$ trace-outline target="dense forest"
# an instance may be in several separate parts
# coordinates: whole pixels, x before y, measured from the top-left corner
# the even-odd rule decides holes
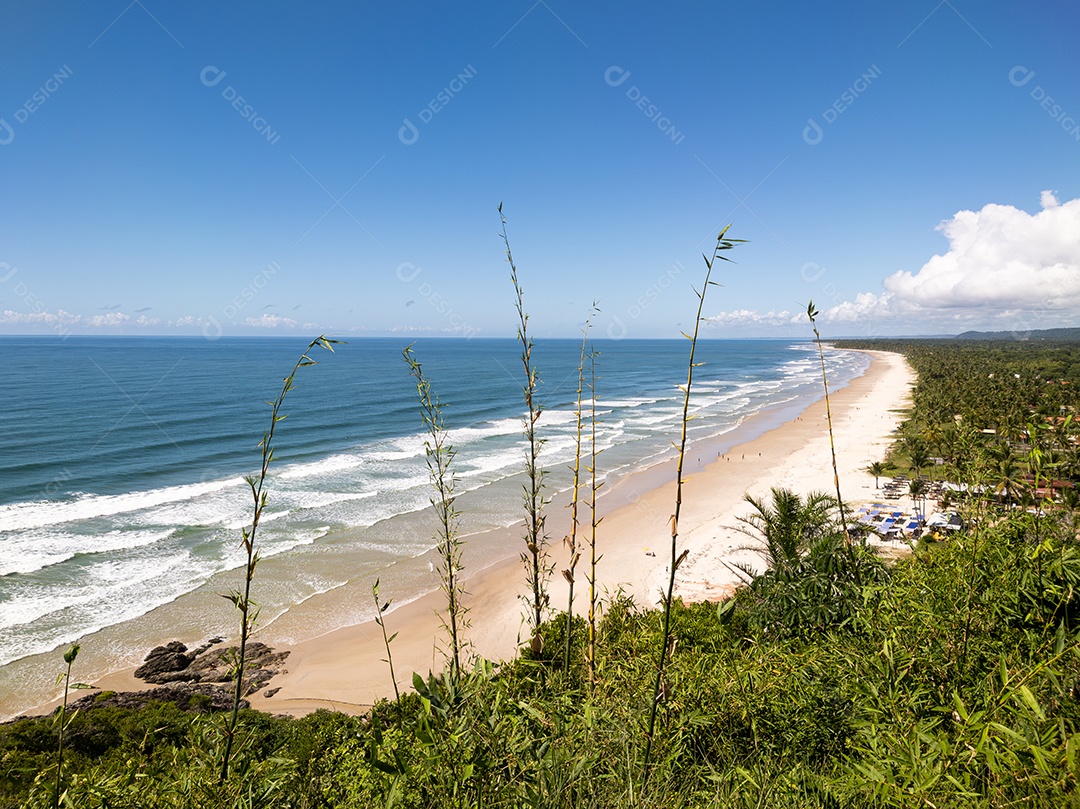
[[[381,702],[364,718],[321,711],[298,720],[242,711],[235,729],[204,701],[153,704],[138,710],[104,706],[104,695],[89,696],[77,710],[0,726],[0,806],[155,807],[747,807],[1080,807],[1080,556],[1074,483],[1080,480],[1076,418],[1080,353],[1055,343],[875,340],[841,345],[903,352],[919,375],[912,408],[883,466],[957,483],[956,503],[966,526],[943,542],[924,537],[906,558],[887,566],[840,520],[836,500],[775,491],[746,524],[759,538],[768,569],[725,603],[674,604],[669,625],[657,611],[616,596],[605,603],[594,639],[582,619],[549,613],[538,642],[507,664],[467,659],[441,673],[415,676],[415,691]],[[667,636],[660,676],[655,649]]]
[[[1039,341],[1062,342],[1080,342],[1080,328],[1056,328],[1025,331],[1004,331],[986,332],[972,331],[964,332],[957,336],[958,339],[975,340]]]

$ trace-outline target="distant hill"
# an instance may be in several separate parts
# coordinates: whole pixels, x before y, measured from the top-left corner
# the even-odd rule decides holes
[[[1080,328],[1056,328],[1052,329],[1025,331],[1004,331],[986,332],[970,331],[959,334],[955,339],[980,340],[1028,341],[1080,342]]]

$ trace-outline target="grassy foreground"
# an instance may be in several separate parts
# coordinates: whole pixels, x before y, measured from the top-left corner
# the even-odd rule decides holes
[[[1072,507],[1038,493],[1040,476],[1015,474],[1015,493],[998,485],[994,458],[1039,465],[1050,455],[1056,477],[1069,472],[1074,435],[1067,424],[1057,439],[1032,426],[1028,438],[963,434],[944,465],[972,482],[972,493],[959,504],[968,527],[945,542],[924,544],[909,558],[886,570],[860,542],[847,554],[842,529],[825,513],[754,584],[723,605],[674,603],[647,789],[641,792],[642,759],[662,629],[659,614],[618,598],[606,604],[596,642],[595,681],[590,685],[583,626],[573,630],[569,667],[565,662],[566,613],[541,626],[543,651],[500,666],[477,660],[457,677],[416,677],[416,691],[379,704],[367,718],[321,712],[296,720],[242,711],[227,779],[219,778],[228,727],[222,715],[183,712],[171,703],[138,710],[84,708],[66,725],[62,805],[82,807],[677,807],[1080,807],[1080,551]],[[0,806],[55,806],[57,720],[47,717],[0,726]],[[940,404],[939,394],[978,367],[991,391],[969,401],[990,419],[998,411],[984,356],[943,362],[940,353],[925,362],[935,375],[921,378],[908,433],[924,434],[934,420],[966,426]],[[1012,422],[1060,419],[1076,405],[1041,375],[1037,386],[1000,385]],[[1041,508],[1016,508],[1010,500],[1026,497]],[[1006,361],[1027,367],[1022,354],[1009,354]]]
[[[889,582],[868,588],[846,626],[821,628],[810,622],[763,621],[761,605],[749,590],[719,620],[716,605],[676,605],[674,652],[666,669],[674,698],[662,703],[648,795],[635,794],[659,623],[657,615],[619,600],[609,606],[600,629],[597,685],[590,696],[584,660],[584,633],[579,629],[570,671],[562,671],[561,653],[546,661],[523,659],[499,668],[481,662],[451,690],[448,681],[417,679],[417,693],[380,704],[368,719],[322,712],[297,720],[246,713],[228,781],[218,783],[224,721],[216,716],[186,714],[169,704],[139,711],[85,709],[68,728],[67,799],[79,807],[580,806],[855,807],[878,806],[1071,806],[1077,803],[1080,642],[1075,624],[1080,558],[1074,543],[1051,538],[1033,546],[1028,517],[1006,517],[978,541],[972,534],[922,551],[894,568]],[[48,806],[57,730],[49,718],[6,725],[0,734],[0,805]],[[563,617],[544,626],[549,648],[559,650]]]

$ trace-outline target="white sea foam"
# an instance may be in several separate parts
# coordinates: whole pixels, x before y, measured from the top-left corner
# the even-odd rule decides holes
[[[318,461],[296,464],[286,468],[275,476],[278,480],[296,480],[317,477],[323,477],[334,473],[352,470],[364,464],[366,459],[362,455],[348,454],[337,454]]]
[[[6,531],[24,530],[132,512],[170,503],[180,502],[226,489],[243,483],[242,478],[231,479],[181,485],[119,495],[80,495],[72,500],[56,502],[44,501],[25,502],[0,506],[0,523]]]
[[[448,439],[449,443],[459,448],[467,444],[502,436],[518,436],[522,434],[523,428],[523,422],[521,418],[505,418],[496,420],[474,427],[463,427],[448,430]]]
[[[279,511],[264,511],[260,518],[260,524],[268,523],[286,518],[291,513],[288,509]],[[250,526],[252,521],[250,517],[247,518],[229,522],[223,526],[230,531],[239,531]]]
[[[644,397],[605,398],[599,396],[596,400],[597,406],[602,406],[612,408],[633,408],[645,405],[653,404],[662,401],[658,398]]]
[[[187,554],[170,554],[156,557],[145,556],[137,566],[116,560],[104,562],[91,566],[87,571],[82,584],[74,584],[61,588],[35,586],[16,601],[0,604],[0,629],[5,629],[46,619],[57,612],[88,605],[107,604],[110,619],[115,613],[133,611],[136,615],[147,611],[140,606],[152,601],[163,603],[156,596],[157,591],[167,592],[185,578],[182,573],[185,569],[200,577],[203,571],[191,563]],[[142,586],[153,581],[153,586]]]
[[[77,555],[99,554],[136,548],[155,543],[172,535],[173,529],[161,531],[127,531],[115,530],[95,535],[82,535],[63,532],[54,532],[14,534],[4,537],[4,556],[0,561],[0,576],[16,573],[27,574],[71,559]]]
[[[278,493],[278,498],[293,504],[296,509],[321,509],[331,505],[355,501],[367,500],[379,496],[379,491],[349,492],[307,492]]]

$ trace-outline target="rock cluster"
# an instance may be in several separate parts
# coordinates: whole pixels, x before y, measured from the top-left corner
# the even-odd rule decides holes
[[[181,709],[204,712],[232,709],[233,691],[233,675],[239,651],[238,647],[214,648],[223,643],[223,639],[215,637],[191,651],[179,640],[152,649],[134,673],[137,678],[160,687],[138,692],[105,692],[84,697],[74,704],[80,707],[139,707],[153,701],[175,702]],[[262,642],[249,642],[247,646],[243,694],[247,696],[265,687],[273,676],[284,671],[282,665],[289,652],[275,652]],[[278,689],[269,689],[265,695],[270,696]],[[248,701],[242,700],[241,707],[248,707]]]
[[[150,683],[165,685],[176,683],[228,683],[232,681],[239,651],[238,647],[214,648],[223,642],[221,638],[213,638],[190,653],[184,644],[178,641],[154,648],[146,657],[143,664],[134,673],[136,677]],[[249,642],[246,649],[245,672],[243,694],[249,695],[264,687],[275,674],[280,673],[288,652],[275,652],[262,642]]]
[[[216,684],[184,682],[174,683],[143,691],[129,692],[115,692],[105,691],[88,695],[69,705],[69,709],[87,710],[92,708],[115,707],[133,709],[140,708],[152,702],[173,702],[182,710],[201,713],[227,711],[232,709],[233,696],[231,690]],[[251,707],[247,700],[241,700],[240,707],[245,708]]]

